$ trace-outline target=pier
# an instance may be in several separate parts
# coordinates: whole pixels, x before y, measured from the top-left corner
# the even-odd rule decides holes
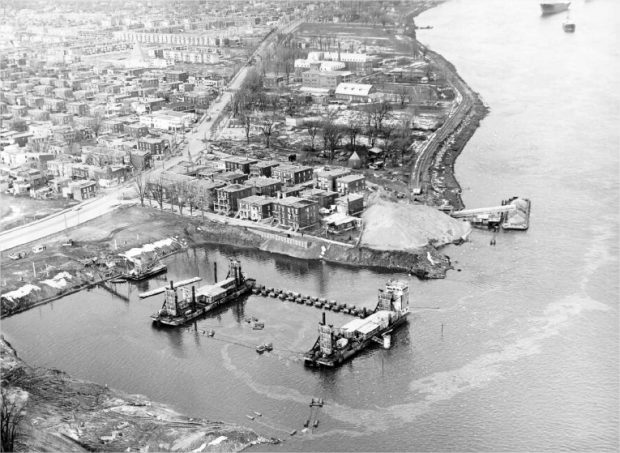
[[[335,312],[339,312],[362,318],[364,318],[373,312],[366,308],[344,303],[339,303],[335,300],[331,299],[320,298],[302,294],[292,291],[268,287],[264,285],[256,284],[252,289],[252,294],[263,297],[296,303],[302,305],[311,306],[323,310],[329,310]]]

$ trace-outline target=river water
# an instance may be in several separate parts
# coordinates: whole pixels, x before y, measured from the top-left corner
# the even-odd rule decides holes
[[[391,350],[372,348],[334,372],[305,370],[298,356],[315,342],[319,309],[254,296],[197,323],[197,329],[215,329],[214,339],[186,330],[156,330],[147,316],[159,308],[161,298],[138,300],[137,292],[165,283],[156,279],[140,286],[117,285],[118,296],[102,289],[79,293],[2,321],[2,331],[30,364],[59,368],[71,374],[170,404],[184,413],[248,425],[265,434],[288,439],[281,446],[258,447],[254,450],[400,451],[405,450],[455,451],[614,450],[618,447],[619,367],[619,136],[617,124],[620,111],[618,41],[620,7],[615,0],[572,1],[571,11],[578,28],[574,35],[562,32],[563,15],[541,18],[537,1],[452,0],[418,17],[418,24],[435,26],[418,34],[421,40],[453,62],[465,80],[481,94],[491,111],[458,160],[456,170],[467,207],[490,206],[515,193],[533,200],[530,231],[498,234],[496,247],[489,246],[490,232],[475,231],[467,243],[446,249],[461,272],[451,271],[445,280],[423,282],[402,274],[395,276],[409,280],[413,306],[432,308],[415,309],[408,326],[396,333]],[[377,289],[392,275],[223,247],[206,247],[169,258],[169,278],[178,279],[197,274],[212,283],[215,260],[222,275],[227,257],[241,258],[245,272],[265,284],[372,307]],[[301,430],[311,397],[322,397],[327,403],[319,412],[320,425],[316,432],[288,438],[287,431]],[[266,322],[264,331],[254,331],[242,319],[253,315]],[[252,348],[263,341],[273,341],[275,352],[259,356]],[[328,312],[328,319],[335,324],[345,323],[347,316]],[[253,410],[264,414],[252,421],[245,417]]]

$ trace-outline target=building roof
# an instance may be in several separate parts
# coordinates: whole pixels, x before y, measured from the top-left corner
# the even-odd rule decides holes
[[[345,176],[339,177],[337,178],[337,182],[348,183],[360,180],[365,180],[365,176],[364,175],[356,174],[350,174]]]
[[[374,85],[369,84],[347,83],[341,83],[336,87],[335,94],[347,95],[362,96],[369,96],[370,92]]]
[[[283,184],[279,179],[275,178],[259,177],[255,177],[247,180],[244,184],[252,186],[261,187],[266,187],[278,184],[279,185]]]
[[[259,205],[265,205],[272,204],[276,199],[272,197],[259,196],[257,195],[253,195],[239,200],[240,203],[245,203]]]

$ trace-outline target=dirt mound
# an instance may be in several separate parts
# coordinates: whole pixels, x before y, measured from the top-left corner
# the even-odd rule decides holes
[[[364,229],[360,245],[380,250],[417,250],[429,244],[439,246],[465,239],[471,230],[469,223],[454,219],[434,208],[422,205],[416,205],[390,202],[376,197],[363,215]]]

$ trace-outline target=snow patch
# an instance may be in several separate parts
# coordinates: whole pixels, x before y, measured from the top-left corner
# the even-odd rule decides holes
[[[71,280],[72,276],[67,272],[60,272],[55,276],[51,279],[45,280],[41,280],[43,281],[39,282],[45,284],[51,287],[59,289],[67,286],[67,280]]]
[[[26,296],[33,291],[39,291],[42,289],[39,287],[31,284],[27,284],[17,289],[2,295],[2,297],[11,300],[20,299]]]
[[[132,261],[138,256],[144,253],[148,252],[152,252],[159,248],[170,246],[176,241],[172,238],[168,238],[148,244],[146,244],[137,248],[133,248],[119,255],[122,256]]]
[[[218,445],[222,442],[228,438],[225,436],[221,436],[208,443],[209,446]]]

